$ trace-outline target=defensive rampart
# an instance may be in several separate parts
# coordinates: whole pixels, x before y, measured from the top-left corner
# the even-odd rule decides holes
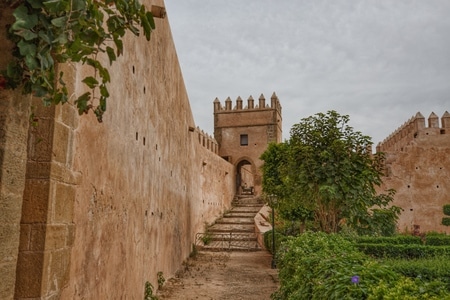
[[[217,142],[195,125],[167,19],[156,19],[156,28],[149,43],[142,37],[127,36],[124,45],[124,53],[111,68],[110,96],[102,125],[98,123],[93,115],[79,117],[73,104],[47,108],[43,108],[38,98],[34,103],[37,126],[28,130],[30,100],[19,93],[1,91],[0,96],[0,160],[1,174],[0,265],[0,299],[143,299],[146,280],[157,287],[157,272],[167,277],[172,276],[191,252],[196,232],[203,231],[205,223],[210,223],[230,206],[235,191],[234,167],[217,155]],[[80,96],[84,88],[80,81],[90,70],[80,65],[59,66],[64,71],[69,90]],[[143,1],[148,8],[152,5],[164,6],[163,1]],[[2,67],[6,66],[7,56],[0,61]],[[0,45],[7,41],[2,34]]]
[[[443,216],[443,205],[450,204],[449,194],[450,193],[450,114],[446,111],[440,119],[436,114],[431,113],[428,119],[428,126],[425,125],[425,119],[422,114],[418,113],[377,146],[377,151],[385,152],[386,156],[385,175],[381,190],[395,188],[396,192],[394,204],[403,208],[398,224],[399,232],[421,232],[434,231],[450,233],[450,228],[440,224]]]

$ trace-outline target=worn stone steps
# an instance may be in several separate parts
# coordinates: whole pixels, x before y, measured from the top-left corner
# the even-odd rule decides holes
[[[237,251],[259,251],[261,248],[258,243],[257,235],[255,231],[254,217],[260,210],[263,205],[259,199],[260,198],[248,197],[236,197],[233,203],[233,207],[227,212],[220,219],[216,220],[214,224],[208,228],[206,233],[198,233],[196,244],[200,246],[200,250],[209,251],[220,251],[224,250]]]

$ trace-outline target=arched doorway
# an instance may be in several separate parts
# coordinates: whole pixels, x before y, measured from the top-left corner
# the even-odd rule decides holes
[[[237,194],[242,195],[254,195],[255,179],[255,173],[254,166],[248,159],[243,159],[237,164],[236,169],[237,174],[236,175],[236,182]]]

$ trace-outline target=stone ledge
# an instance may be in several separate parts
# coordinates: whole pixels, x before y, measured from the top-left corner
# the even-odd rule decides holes
[[[255,231],[257,237],[257,241],[259,245],[260,245],[262,249],[266,249],[265,245],[264,244],[264,234],[268,231],[272,230],[272,225],[265,219],[269,219],[271,209],[268,205],[264,205],[254,217]]]

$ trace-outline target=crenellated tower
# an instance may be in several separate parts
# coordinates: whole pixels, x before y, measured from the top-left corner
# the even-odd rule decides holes
[[[445,232],[450,233],[450,228],[442,225],[441,221],[443,216],[443,206],[450,203],[450,183],[450,115],[447,110],[440,119],[433,111],[427,119],[419,112],[396,130],[377,146],[377,152],[385,152],[385,176],[379,191],[390,189],[396,190],[393,204],[404,208],[397,223],[400,231],[405,231],[417,233],[431,231]]]
[[[214,135],[219,147],[219,155],[226,160],[236,166],[236,178],[237,194],[249,193],[256,194],[260,194],[262,189],[261,185],[262,179],[262,174],[260,170],[263,162],[259,158],[266,149],[270,142],[282,142],[282,121],[281,106],[277,96],[274,92],[270,99],[270,106],[267,102],[263,94],[261,94],[256,105],[252,95],[247,100],[247,105],[244,106],[241,96],[237,98],[234,107],[231,99],[228,96],[223,106],[217,97],[214,101]]]

